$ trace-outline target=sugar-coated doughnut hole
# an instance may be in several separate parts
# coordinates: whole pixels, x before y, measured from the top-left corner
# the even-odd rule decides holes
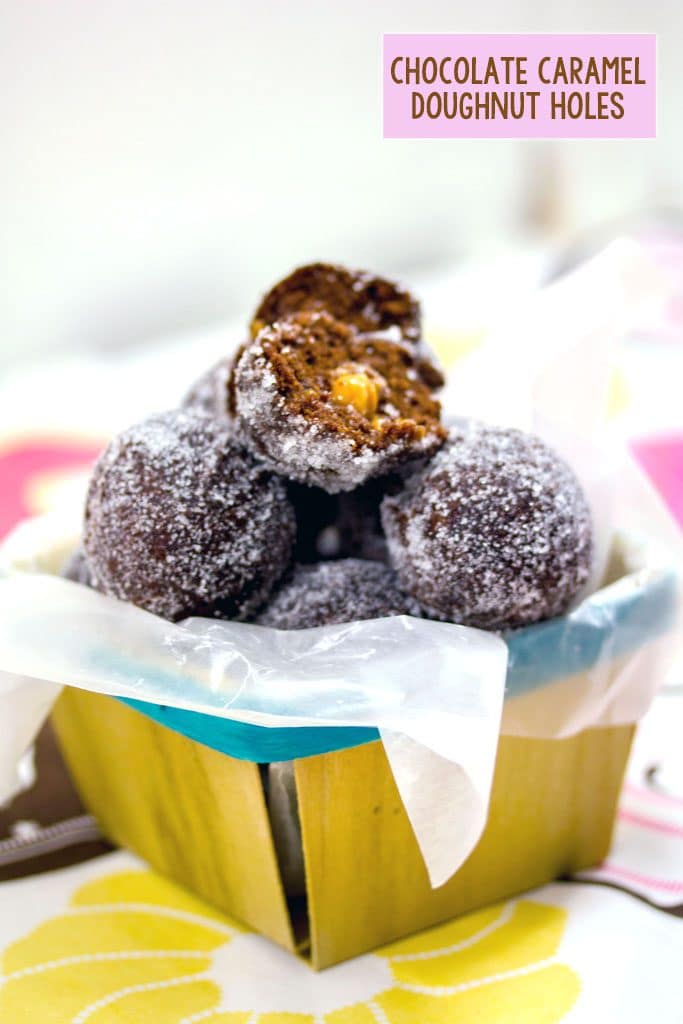
[[[391,559],[404,589],[419,601],[426,613],[440,619],[487,629],[514,628],[564,613],[590,574],[593,544],[591,515],[582,488],[569,466],[539,438],[514,430],[473,423],[451,429],[448,441],[434,459],[408,480],[403,491],[384,499],[381,514]]]
[[[295,533],[294,511],[287,497],[285,483],[268,471],[235,441],[229,422],[196,411],[180,410],[152,417],[115,437],[98,461],[92,475],[86,505],[84,545],[93,585],[104,593],[128,601],[172,621],[191,615],[208,615],[242,619],[256,612],[289,564]]]
[[[307,565],[297,565],[256,620],[261,624],[285,630],[300,629],[398,615],[420,616],[419,604],[401,590],[394,570],[378,562],[350,558]]]

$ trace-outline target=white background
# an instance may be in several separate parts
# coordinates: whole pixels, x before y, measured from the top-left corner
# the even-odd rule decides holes
[[[531,234],[570,240],[586,229],[681,202],[683,175],[680,110],[683,98],[682,5],[674,1],[579,0],[573,3],[524,0],[468,4],[451,0],[349,0],[333,3],[316,0],[115,0],[0,0],[0,364],[67,349],[123,347],[153,337],[246,314],[265,285],[300,261],[327,256],[412,277],[420,269],[449,266],[460,258],[491,251]],[[659,139],[655,142],[383,142],[380,125],[380,40],[382,31],[654,31],[659,33]]]

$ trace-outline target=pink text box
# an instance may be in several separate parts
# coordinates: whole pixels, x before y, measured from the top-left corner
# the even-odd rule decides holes
[[[385,34],[383,52],[383,133],[385,138],[650,138],[656,137],[656,36],[651,34]],[[595,81],[594,69],[603,81]]]

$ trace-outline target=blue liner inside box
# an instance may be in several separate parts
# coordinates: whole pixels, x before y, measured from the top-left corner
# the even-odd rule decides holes
[[[590,622],[569,616],[551,620],[515,631],[507,636],[509,659],[506,687],[506,699],[587,671],[601,659],[607,646],[611,658],[623,657],[662,635],[671,627],[676,605],[677,580],[673,573],[653,573],[637,588],[610,599],[610,588],[591,599],[595,614]],[[118,698],[146,716],[195,741],[236,758],[261,763],[290,760],[357,746],[380,738],[378,730],[372,727],[327,726],[313,727],[264,727],[189,710],[124,698]]]

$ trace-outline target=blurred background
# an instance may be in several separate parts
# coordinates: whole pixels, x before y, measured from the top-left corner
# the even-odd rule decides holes
[[[670,304],[632,334],[614,381],[613,398],[637,456],[683,525],[683,418],[679,391],[683,375],[683,59],[683,4],[678,0],[496,0],[472,5],[452,0],[288,0],[29,0],[0,0],[0,537],[24,517],[78,503],[93,459],[112,432],[178,401],[198,375],[239,341],[261,292],[296,265],[314,259],[341,261],[405,279],[423,301],[428,336],[448,363],[494,326],[508,323],[540,285],[621,234],[639,238],[674,285]],[[381,34],[387,32],[651,32],[658,33],[658,138],[646,141],[466,141],[422,142],[382,141],[380,112]],[[681,793],[680,727],[667,704],[660,717],[671,733],[665,758],[650,770]]]
[[[571,5],[551,0],[502,0],[473,6],[446,0],[322,3],[317,0],[249,0],[119,0],[112,4],[83,0],[0,0],[0,260],[0,370],[69,353],[138,351],[148,342],[247,317],[265,286],[297,264],[315,257],[346,261],[417,281],[479,267],[478,288],[459,288],[453,320],[477,321],[499,288],[514,290],[624,229],[677,235],[683,203],[683,147],[681,137],[683,5],[671,1],[579,0]],[[632,142],[383,142],[380,123],[380,43],[382,31],[657,31],[659,51],[658,139]]]

